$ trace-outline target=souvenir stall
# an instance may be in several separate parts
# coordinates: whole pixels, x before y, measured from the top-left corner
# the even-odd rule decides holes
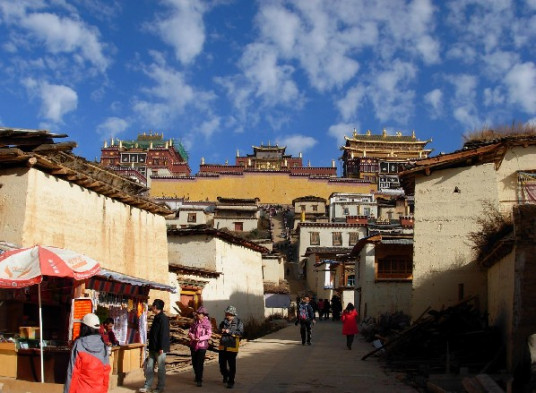
[[[39,309],[38,305],[39,289],[37,285],[23,288],[7,289],[0,289],[0,376],[9,377],[31,381],[40,381],[40,370],[41,340],[43,343],[43,365],[45,377],[45,382],[52,382],[63,383],[65,379],[65,372],[69,360],[70,350],[68,343],[68,329],[69,313],[74,280],[68,278],[52,277],[44,277],[41,286],[42,318],[42,332],[39,326]]]
[[[23,279],[23,273],[33,269],[28,268],[14,270],[11,265],[7,268],[7,253],[3,253],[0,259],[0,263],[4,263],[4,272],[12,272],[10,278],[3,278],[0,273],[0,377],[9,377],[34,382],[64,383],[69,360],[72,341],[78,337],[80,330],[80,322],[84,315],[90,312],[96,313],[102,322],[109,317],[114,319],[114,331],[121,345],[111,348],[111,362],[114,374],[123,374],[141,367],[144,359],[147,334],[147,302],[150,289],[155,289],[174,292],[173,287],[112,272],[100,267],[91,271],[92,276],[82,279],[60,276],[51,276],[40,273],[38,282],[36,278],[28,280]],[[18,275],[19,281],[15,281],[13,271]]]
[[[89,279],[86,284],[86,294],[91,299],[93,306],[93,312],[97,314],[101,321],[111,317],[114,321],[113,331],[120,345],[111,348],[111,355],[112,373],[121,375],[142,367],[145,357],[145,348],[147,340],[147,325],[148,299],[150,289],[154,289],[175,292],[175,287],[140,279],[104,269],[100,270],[99,274]],[[71,319],[72,331],[76,334],[77,319],[74,313]],[[76,299],[72,310],[77,310]]]

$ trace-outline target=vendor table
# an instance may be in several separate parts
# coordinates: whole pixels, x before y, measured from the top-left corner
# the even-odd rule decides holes
[[[43,352],[44,370],[44,374],[45,382],[56,383],[65,383],[70,354],[69,347],[45,347]],[[40,373],[40,350],[36,348],[21,349],[17,351],[17,379],[35,382],[41,382]]]

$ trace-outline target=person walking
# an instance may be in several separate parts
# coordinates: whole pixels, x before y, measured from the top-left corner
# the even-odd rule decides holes
[[[108,392],[110,370],[109,359],[106,346],[99,331],[100,327],[100,322],[98,316],[92,313],[88,313],[83,317],[80,329],[80,335],[75,341],[71,353],[67,371],[67,376],[63,392],[66,393],[104,393]]]
[[[225,317],[219,325],[219,330],[221,334],[221,337],[218,349],[219,351],[219,361],[220,371],[223,377],[223,383],[226,383],[226,388],[233,388],[235,383],[236,367],[236,360],[238,353],[240,340],[243,335],[244,331],[243,323],[238,317],[237,311],[235,307],[231,305],[225,309]]]
[[[331,308],[329,299],[324,299],[323,308],[323,313],[324,319],[329,320],[330,308]]]
[[[312,331],[312,327],[316,322],[314,311],[310,304],[310,300],[309,296],[304,296],[298,308],[298,317],[294,325],[300,324],[300,333],[302,344],[303,346],[307,341],[307,345],[311,345]]]
[[[170,326],[168,317],[164,314],[163,309],[165,304],[163,300],[159,299],[155,299],[152,305],[152,310],[155,314],[148,336],[148,345],[149,353],[145,369],[145,375],[146,379],[143,387],[139,389],[139,392],[144,393],[151,391],[154,393],[160,393],[164,391],[166,374],[166,353],[170,351],[170,343],[169,330]],[[153,385],[155,364],[158,368],[158,379],[156,389],[151,390]]]
[[[212,333],[212,327],[210,322],[209,315],[205,307],[201,306],[196,310],[194,317],[194,322],[190,327],[188,336],[190,340],[190,347],[192,362],[195,378],[196,386],[201,387],[202,386],[204,362],[206,353]]]
[[[342,334],[346,336],[347,346],[348,349],[351,350],[355,335],[358,334],[358,326],[357,321],[358,317],[358,313],[353,304],[349,302],[346,308],[341,315],[341,319],[343,324],[342,329]]]

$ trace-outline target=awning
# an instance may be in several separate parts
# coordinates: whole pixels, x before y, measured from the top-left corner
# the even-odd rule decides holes
[[[136,286],[147,287],[151,289],[155,289],[175,293],[177,292],[176,288],[172,286],[151,281],[138,278],[115,272],[102,268],[96,276],[102,278]]]

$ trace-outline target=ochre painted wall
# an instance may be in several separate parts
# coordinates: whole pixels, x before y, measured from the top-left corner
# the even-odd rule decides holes
[[[169,197],[186,198],[192,201],[216,201],[218,196],[241,198],[259,198],[261,204],[291,204],[293,199],[300,197],[312,195],[324,198],[328,201],[330,195],[335,192],[364,193],[369,193],[377,191],[377,185],[370,183],[361,183],[353,180],[337,178],[329,179],[312,179],[308,177],[292,176],[286,173],[260,173],[256,172],[239,175],[221,175],[217,177],[203,177],[179,179],[152,179],[150,193],[150,197]]]

